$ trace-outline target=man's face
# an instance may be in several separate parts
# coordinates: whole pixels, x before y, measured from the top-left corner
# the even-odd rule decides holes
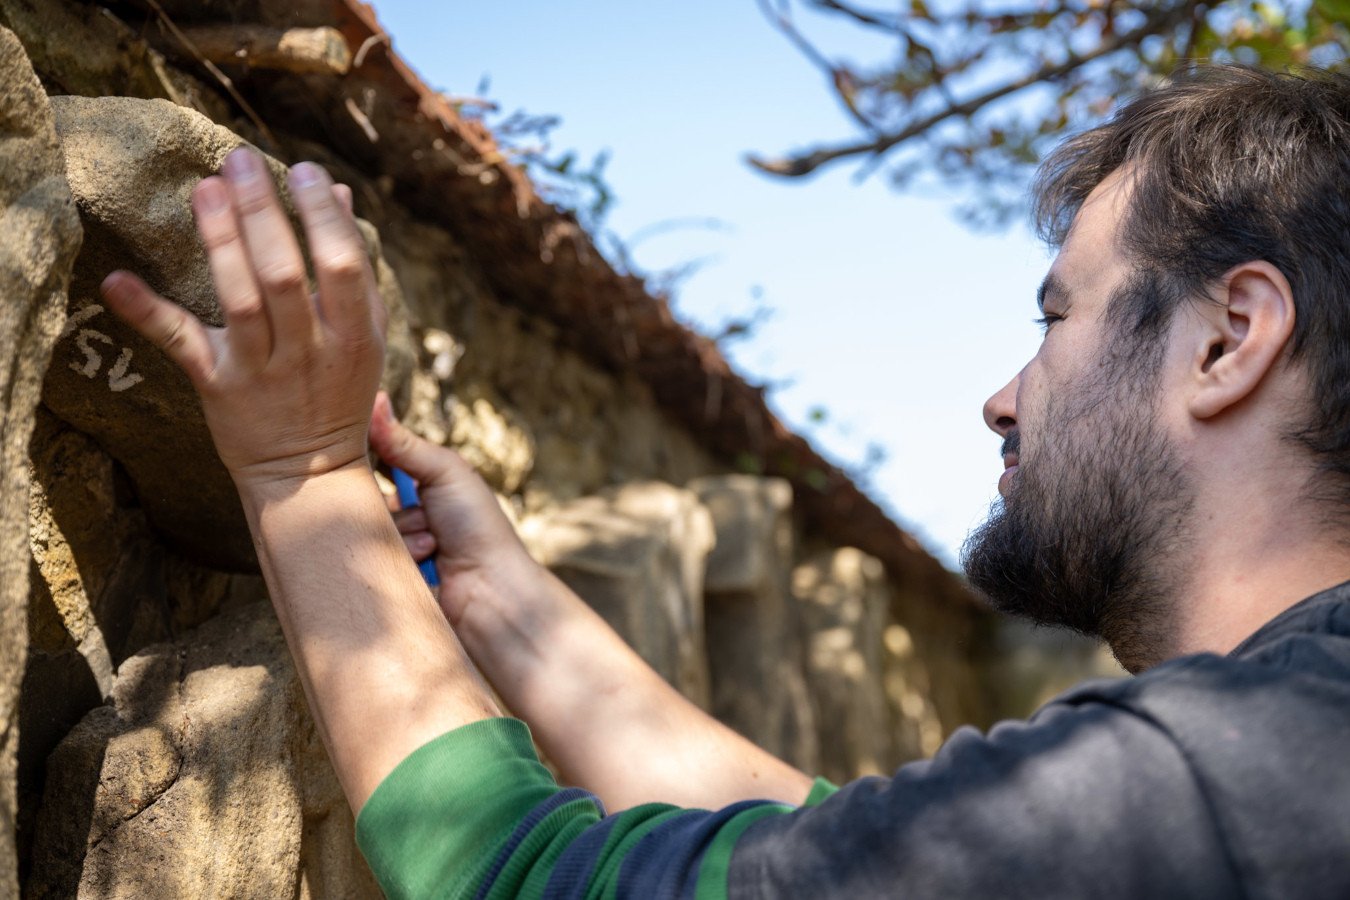
[[[1002,610],[1104,638],[1127,669],[1142,669],[1165,656],[1171,594],[1178,586],[1173,558],[1184,535],[1181,525],[1191,505],[1192,490],[1178,454],[1158,413],[1160,392],[1165,389],[1163,341],[1140,342],[1108,315],[1135,292],[1154,289],[1117,252],[1116,228],[1128,194],[1118,173],[1105,180],[1084,204],[1043,286],[1041,297],[1046,333],[1039,351],[1013,381],[985,404],[986,422],[1004,438],[1005,470],[991,518],[969,537],[962,555],[970,582]]]

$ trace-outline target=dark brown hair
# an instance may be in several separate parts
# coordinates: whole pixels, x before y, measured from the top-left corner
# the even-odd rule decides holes
[[[1033,189],[1033,220],[1039,235],[1059,247],[1084,199],[1111,171],[1129,165],[1133,192],[1119,234],[1126,255],[1152,290],[1131,292],[1111,317],[1141,341],[1159,337],[1179,304],[1204,293],[1225,272],[1244,261],[1265,260],[1280,269],[1292,286],[1296,317],[1289,358],[1301,360],[1311,384],[1310,408],[1290,436],[1313,452],[1322,471],[1334,477],[1334,490],[1317,489],[1318,495],[1346,505],[1350,497],[1350,78],[1314,68],[1281,74],[1245,67],[1190,68],[1126,104],[1107,123],[1069,138],[1043,162]]]

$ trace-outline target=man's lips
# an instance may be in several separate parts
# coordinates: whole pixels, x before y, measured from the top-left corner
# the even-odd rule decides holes
[[[1005,454],[1004,459],[1005,470],[1000,477],[998,484],[998,489],[1000,494],[1006,496],[1010,484],[1013,477],[1019,468],[1019,459],[1017,455],[1013,454]]]

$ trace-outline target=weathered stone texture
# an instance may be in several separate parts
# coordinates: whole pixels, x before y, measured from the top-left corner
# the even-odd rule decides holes
[[[385,236],[385,252],[401,283],[412,327],[422,340],[421,374],[414,382],[414,401],[408,417],[411,428],[433,437],[443,436],[482,471],[493,487],[504,493],[519,493],[525,510],[540,512],[622,482],[651,479],[677,484],[718,469],[718,463],[686,431],[671,424],[658,410],[649,390],[630,374],[606,372],[567,346],[557,326],[507,306],[488,289],[475,261],[451,234],[411,218],[405,209],[373,192],[358,192],[358,203]]]
[[[34,578],[29,603],[29,649],[19,707],[18,773],[20,808],[17,839],[25,860],[49,754],[66,734],[112,690],[114,668],[140,647],[170,639],[220,612],[263,597],[261,578],[205,570],[168,551],[152,531],[127,479],[112,460],[91,439],[39,409],[31,453],[32,488],[28,508],[28,546]]]
[[[888,773],[898,756],[894,739],[894,726],[884,691],[883,634],[889,614],[888,588],[881,562],[851,547],[822,553],[798,566],[793,575],[793,590],[807,633],[806,674],[820,735],[820,774],[840,784],[863,774]]]
[[[112,269],[129,268],[207,323],[222,324],[204,252],[200,246],[190,212],[190,192],[202,178],[217,172],[224,157],[244,140],[197,113],[162,99],[58,97],[53,100],[67,175],[87,233],[72,281],[70,314],[44,387],[43,400],[60,418],[93,437],[126,468],[156,528],[194,558],[222,567],[247,569],[253,565],[252,546],[232,482],[216,456],[193,390],[177,366],[99,304],[98,286]],[[376,269],[396,327],[402,320],[396,281],[374,246]],[[394,328],[390,360],[404,379],[412,362],[404,331]],[[282,179],[286,167],[271,160],[274,175]]]
[[[167,63],[163,55],[145,44],[137,32],[111,14],[100,4],[66,2],[62,0],[0,0],[0,23],[13,29],[43,80],[55,94],[75,94],[87,96],[118,95],[145,98],[162,98],[204,113],[221,122],[230,120],[229,105],[193,76]]]
[[[80,244],[80,226],[65,179],[50,106],[18,39],[13,33],[0,27],[0,172],[0,342],[0,650],[0,816],[0,897],[17,894],[16,805],[15,770],[20,729],[18,713],[21,681],[26,659],[30,564],[28,552],[28,449],[41,388],[41,379],[63,320],[70,267]]]
[[[805,681],[802,627],[791,594],[790,582],[795,543],[791,518],[792,489],[784,480],[741,475],[695,478],[688,486],[712,513],[717,542],[709,559],[705,586],[708,654],[713,688],[713,714],[757,744],[809,772],[818,768],[819,738]]]
[[[706,558],[713,542],[712,521],[693,493],[657,482],[628,484],[600,495],[574,501],[551,513],[525,519],[520,534],[534,557],[550,568],[609,623],[654,669],[685,695],[706,709],[709,702],[708,664],[704,646],[703,577]]]
[[[352,819],[305,707],[299,682],[271,608],[255,603],[221,616],[173,644],[152,646],[122,663],[109,703],[93,712],[61,742],[52,755],[26,892],[34,898],[318,897],[379,897],[378,888],[354,849]]]

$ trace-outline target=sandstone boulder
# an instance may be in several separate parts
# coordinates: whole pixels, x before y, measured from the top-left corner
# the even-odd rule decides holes
[[[659,674],[697,704],[707,708],[709,686],[704,634],[702,583],[705,562],[713,540],[712,523],[693,493],[659,482],[637,482],[566,504],[555,511],[527,518],[521,526],[522,537],[530,551],[591,605]]]
[[[304,703],[303,694],[273,612],[266,604],[252,604],[218,617],[173,644],[156,645],[128,659],[119,669],[109,704],[92,711],[51,755],[27,891],[33,898],[177,898],[181,897],[332,898],[379,897],[379,891],[354,845],[352,819]]]
[[[88,236],[75,266],[68,319],[44,387],[43,401],[63,420],[95,438],[126,469],[155,527],[176,547],[199,561],[224,568],[253,568],[253,552],[241,508],[231,482],[214,450],[195,396],[185,377],[170,360],[104,309],[98,297],[98,285],[113,268],[134,269],[159,291],[211,324],[222,323],[204,254],[190,214],[190,191],[201,178],[216,172],[227,153],[244,140],[198,113],[163,100],[57,97],[53,101],[67,175]],[[412,361],[404,324],[400,333],[392,335],[390,387],[399,392]],[[401,307],[391,269],[379,258],[372,229],[367,231],[386,304]],[[280,180],[284,166],[273,159],[269,165]]]
[[[44,373],[63,318],[72,263],[80,245],[80,225],[64,175],[50,105],[20,43],[13,33],[0,27],[0,169],[0,303],[0,649],[0,766],[0,896],[17,896],[15,763],[19,737],[18,702],[26,655],[30,563],[28,551],[28,449]]]
[[[795,545],[791,515],[792,490],[786,480],[740,475],[697,478],[688,485],[712,514],[717,542],[709,558],[705,587],[706,629],[714,715],[768,751],[810,772],[819,764],[817,731],[805,680],[801,623],[791,593],[790,579]]]

